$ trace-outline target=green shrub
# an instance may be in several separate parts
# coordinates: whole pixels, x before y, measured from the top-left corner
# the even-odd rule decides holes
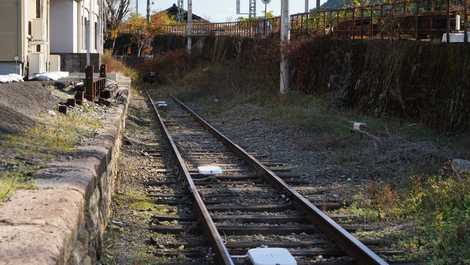
[[[421,231],[419,238],[422,245],[428,253],[430,264],[442,265],[447,264],[470,264],[470,175],[462,177],[432,177],[424,181],[419,178],[415,178],[412,190],[408,199],[407,204],[410,214],[414,214],[418,217],[417,221]]]

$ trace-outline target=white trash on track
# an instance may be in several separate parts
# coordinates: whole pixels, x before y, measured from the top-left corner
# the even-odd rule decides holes
[[[217,166],[210,165],[207,165],[203,166],[199,166],[198,168],[199,174],[204,175],[216,175],[221,174],[223,173],[223,169],[221,167]]]
[[[247,254],[249,259],[253,265],[297,265],[297,261],[295,259],[287,249],[281,248],[257,248],[253,249],[250,249]]]
[[[166,101],[157,101],[156,103],[155,101],[155,106],[158,108],[164,108],[168,107],[168,105]]]

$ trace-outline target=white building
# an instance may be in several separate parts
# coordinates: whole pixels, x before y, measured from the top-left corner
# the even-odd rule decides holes
[[[104,41],[104,0],[51,0],[51,53],[57,54],[66,53],[87,53],[88,49],[92,53],[102,54]]]
[[[49,0],[0,0],[0,74],[4,74],[15,73],[23,75],[27,72],[31,74],[48,71],[50,66],[50,46],[49,39],[50,35],[49,28],[50,24],[49,7]]]

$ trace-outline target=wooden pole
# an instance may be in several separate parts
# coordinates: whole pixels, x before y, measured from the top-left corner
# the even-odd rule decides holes
[[[188,4],[187,21],[187,50],[188,54],[191,54],[192,46],[192,0],[188,0]]]
[[[280,94],[286,94],[289,89],[289,72],[287,56],[287,46],[290,40],[290,27],[289,22],[290,24],[289,13],[289,0],[281,0],[281,51],[280,74]]]

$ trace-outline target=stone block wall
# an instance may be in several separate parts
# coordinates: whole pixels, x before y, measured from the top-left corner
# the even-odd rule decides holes
[[[72,158],[50,163],[45,169],[39,171],[36,176],[36,190],[20,190],[15,193],[10,200],[0,207],[0,265],[10,265],[14,264],[29,265],[90,265],[95,264],[101,254],[102,237],[106,228],[108,218],[111,212],[110,208],[116,174],[121,142],[121,135],[124,128],[128,102],[114,107],[108,114],[102,130],[87,146],[80,147],[73,154]],[[129,82],[119,86],[131,86]]]

